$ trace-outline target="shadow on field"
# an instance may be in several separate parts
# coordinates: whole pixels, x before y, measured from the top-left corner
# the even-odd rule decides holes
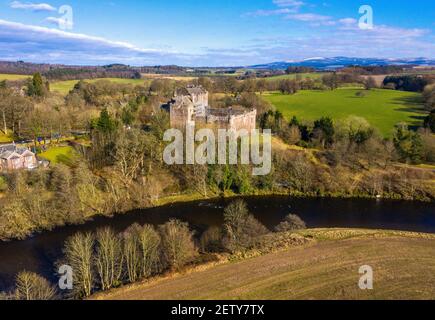
[[[426,117],[428,112],[424,108],[424,101],[422,96],[418,96],[414,97],[405,97],[397,98],[393,99],[393,103],[403,107],[395,109],[396,111],[403,112],[416,113],[421,115],[413,115],[408,118],[414,120],[410,122],[410,129],[416,130],[421,127],[422,123]],[[406,107],[403,106],[406,105]]]

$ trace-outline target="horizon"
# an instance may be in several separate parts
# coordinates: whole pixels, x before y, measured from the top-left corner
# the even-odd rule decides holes
[[[365,57],[358,58],[356,57],[337,56],[335,57],[319,57],[307,58],[299,60],[273,61],[259,64],[245,65],[230,65],[224,66],[220,65],[210,66],[204,65],[200,66],[182,65],[167,64],[131,65],[117,62],[111,63],[111,62],[100,64],[81,64],[59,63],[36,62],[21,60],[4,60],[0,57],[0,63],[17,63],[21,62],[26,64],[47,65],[55,66],[56,65],[68,67],[106,67],[114,65],[118,65],[133,68],[142,68],[165,67],[173,66],[183,68],[192,68],[199,69],[203,68],[218,69],[239,69],[277,64],[282,64],[286,63],[292,66],[302,66],[302,63],[312,61],[330,60],[342,58],[352,60],[352,59],[365,60],[381,60],[394,62],[416,60],[429,60],[431,64],[415,64],[415,66],[422,67],[435,68],[435,60],[431,58],[421,56],[421,57],[391,58]],[[413,65],[414,64],[392,63],[384,65],[399,66]],[[382,66],[382,64],[367,64],[367,66]],[[353,66],[351,64],[340,66],[340,67]],[[325,68],[312,67],[315,69],[323,69]],[[356,63],[357,66],[361,64]]]
[[[357,1],[349,1],[344,4],[337,0],[322,1],[318,0],[301,1],[297,0],[213,1],[202,3],[192,0],[173,3],[169,1],[99,1],[95,3],[76,0],[70,1],[68,8],[62,0],[40,2],[32,1],[1,1],[0,28],[0,60],[83,66],[100,66],[112,64],[121,64],[136,66],[174,65],[188,67],[241,67],[278,62],[305,61],[314,57],[332,58],[336,57],[390,59],[412,59],[419,58],[434,59],[435,46],[433,13],[435,6],[430,0],[411,4],[401,0],[392,4],[383,0],[371,5],[373,12],[373,29],[361,29],[358,24],[363,14],[358,11],[364,3]]]

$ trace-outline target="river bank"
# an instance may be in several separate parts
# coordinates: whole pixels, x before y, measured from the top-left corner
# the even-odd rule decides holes
[[[109,291],[96,294],[90,299],[101,300],[147,300],[160,299],[164,300],[239,299],[245,300],[256,299],[288,300],[295,299],[435,299],[435,235],[394,231],[351,229],[312,229],[296,233],[297,236],[310,239],[310,241],[291,246],[278,247],[274,250],[262,252],[256,251],[244,257],[221,256],[215,261],[174,273],[169,274]],[[375,274],[375,290],[363,291],[358,288],[359,268],[363,265],[371,265]]]

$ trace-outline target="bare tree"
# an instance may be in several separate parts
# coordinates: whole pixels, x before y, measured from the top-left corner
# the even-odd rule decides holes
[[[154,227],[150,225],[146,225],[141,228],[138,239],[139,241],[142,256],[141,259],[142,264],[141,271],[141,276],[146,278],[160,271],[161,271],[161,240],[160,236],[156,231]]]
[[[238,200],[231,203],[224,211],[224,220],[225,218],[223,237],[223,244],[226,249],[232,252],[242,251],[251,247],[257,237],[268,233],[268,229],[264,226],[250,214],[245,202],[241,200]]]
[[[72,267],[73,271],[74,286],[73,293],[74,298],[80,298],[87,297],[91,295],[94,284],[93,256],[94,236],[90,233],[82,234],[84,233],[78,233],[67,239],[64,249],[64,252],[67,264]]]
[[[290,214],[286,216],[285,220],[278,225],[275,229],[276,232],[283,232],[299,230],[306,229],[306,224],[299,216],[292,214]]]
[[[122,274],[123,255],[122,254],[122,243],[120,238],[109,228],[105,228],[97,231],[96,238],[96,252],[95,263],[99,278],[102,290],[107,290],[119,284]]]
[[[175,219],[174,219],[158,227],[162,238],[163,253],[167,263],[171,268],[178,269],[193,260],[193,259],[197,253],[193,239],[193,232],[189,230],[188,224]]]
[[[52,300],[56,299],[57,295],[56,290],[46,279],[36,274],[31,272],[23,271],[18,274],[16,280],[16,300]]]
[[[135,282],[140,278],[141,274],[141,251],[139,243],[139,237],[141,229],[139,225],[135,224],[130,227],[124,232],[123,237],[123,252],[125,261],[126,273],[127,280],[131,283]]]

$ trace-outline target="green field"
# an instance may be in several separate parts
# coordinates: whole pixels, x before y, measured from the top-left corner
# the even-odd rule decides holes
[[[24,75],[6,74],[0,74],[0,81],[8,80],[10,81],[14,81],[26,79],[30,77],[29,75]]]
[[[72,163],[77,156],[76,152],[72,147],[68,146],[61,146],[59,147],[52,147],[50,148],[46,151],[38,155],[39,158],[45,159],[49,161],[53,164],[63,163],[68,165],[68,164]]]
[[[385,136],[390,136],[396,124],[402,122],[406,122],[412,125],[420,125],[422,120],[425,115],[421,103],[421,95],[416,93],[378,89],[369,91],[347,88],[344,88],[332,91],[301,91],[294,95],[285,95],[278,93],[273,93],[263,96],[270,102],[290,120],[295,115],[299,120],[306,121],[312,121],[327,115],[336,121],[344,119],[350,116],[356,116],[365,118],[371,125],[375,127]],[[361,91],[365,93],[365,97],[357,97],[356,93]]]
[[[0,143],[9,143],[13,141],[13,137],[9,135],[5,135],[1,130],[0,132]]]
[[[280,80],[287,80],[285,79],[295,80],[299,75],[302,79],[309,78],[314,79],[318,79],[327,74],[325,73],[301,73],[297,74],[290,74],[275,76],[270,77],[266,78],[267,81]]]
[[[333,229],[307,230],[306,233],[316,240],[311,244],[286,249],[282,251],[248,259],[212,265],[189,272],[174,274],[147,282],[136,284],[97,295],[93,299],[106,300],[272,300],[325,300],[346,299],[359,300],[395,299],[435,299],[435,237],[432,235],[398,232],[367,230]],[[374,274],[374,290],[361,290],[358,285],[360,279],[359,268],[365,265],[372,267]]]
[[[79,81],[80,80],[68,80],[66,81],[57,81],[50,83],[50,90],[56,92],[66,95],[70,92]],[[142,85],[148,80],[142,79],[132,79],[112,78],[100,78],[96,79],[90,79],[84,80],[84,81],[92,83],[102,80],[107,80],[115,83],[122,84]]]

